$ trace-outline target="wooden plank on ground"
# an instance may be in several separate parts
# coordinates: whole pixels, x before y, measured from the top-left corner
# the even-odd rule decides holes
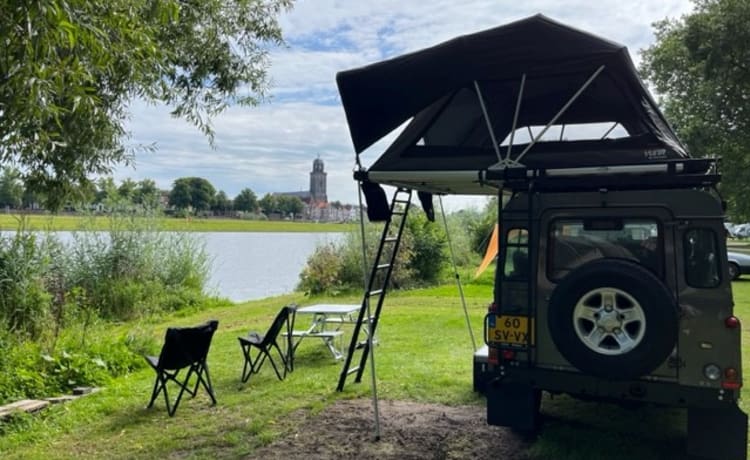
[[[42,400],[30,400],[21,400],[4,406],[0,406],[0,419],[5,419],[14,412],[21,411],[29,413],[38,411],[48,406],[51,402]]]

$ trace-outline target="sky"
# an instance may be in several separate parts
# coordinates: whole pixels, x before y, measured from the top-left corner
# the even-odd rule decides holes
[[[287,46],[270,49],[271,98],[258,107],[231,107],[212,121],[216,133],[214,149],[209,144],[207,138],[188,122],[170,117],[168,107],[133,101],[128,127],[133,145],[155,145],[155,151],[136,153],[134,165],[117,167],[114,172],[115,181],[153,179],[161,189],[170,189],[175,179],[190,176],[204,177],[233,199],[243,188],[250,188],[260,197],[267,193],[308,190],[313,160],[319,157],[324,161],[327,174],[327,192],[329,201],[357,203],[357,187],[352,177],[355,155],[335,82],[336,72],[362,66],[435,45],[459,35],[477,32],[540,13],[553,19],[617,42],[627,46],[636,65],[640,63],[640,51],[654,43],[653,22],[668,18],[676,18],[691,11],[690,0],[531,0],[519,1],[497,0],[298,0],[292,9],[279,17]],[[487,198],[447,196],[443,204],[448,211],[469,207],[481,207]],[[374,161],[397,133],[393,133],[362,153],[361,158],[365,167]]]

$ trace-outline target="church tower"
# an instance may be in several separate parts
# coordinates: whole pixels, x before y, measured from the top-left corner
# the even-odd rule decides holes
[[[324,170],[324,162],[320,158],[316,158],[313,163],[313,169],[310,174],[310,192],[311,200],[315,202],[319,202],[327,203],[326,182],[326,178],[327,174]]]

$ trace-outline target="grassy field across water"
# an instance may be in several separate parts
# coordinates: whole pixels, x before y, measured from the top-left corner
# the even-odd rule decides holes
[[[205,393],[182,402],[175,418],[168,417],[161,397],[152,410],[144,409],[152,388],[154,374],[149,368],[117,379],[99,393],[22,418],[3,428],[0,438],[0,458],[251,458],[255,449],[287,434],[300,414],[317,414],[338,398],[369,398],[369,384],[349,383],[341,394],[334,391],[341,366],[316,339],[303,341],[296,354],[295,369],[284,381],[278,381],[269,366],[243,386],[239,381],[242,359],[236,337],[252,329],[264,331],[282,304],[294,301],[300,303],[359,303],[359,297],[308,298],[295,294],[143,322],[112,326],[104,333],[123,334],[136,328],[146,331],[161,345],[166,326],[191,325],[216,317],[220,323],[208,359],[219,404],[212,406]],[[383,399],[441,403],[449,405],[484,405],[484,399],[472,391],[472,347],[455,285],[393,293],[387,297],[378,331],[377,370],[379,396]],[[609,404],[583,402],[560,396],[553,399],[544,398],[542,410],[546,417],[542,434],[533,444],[528,454],[537,459],[682,459],[685,437],[685,416],[681,411],[650,408],[628,410]],[[481,335],[481,321],[492,293],[491,276],[478,280],[463,287],[475,333]],[[750,322],[750,280],[733,283],[738,315]],[[743,333],[744,368],[750,370],[750,338],[746,327]],[[742,409],[750,410],[747,390],[743,390]]]
[[[221,218],[184,218],[164,217],[159,219],[159,227],[164,230],[171,231],[198,232],[345,232],[354,228],[354,224],[303,222],[287,221],[270,221]],[[104,216],[89,217],[69,215],[44,215],[30,214],[21,216],[13,214],[0,214],[0,231],[16,230],[22,218],[25,219],[27,227],[34,230],[69,231],[80,230],[85,223],[88,229],[95,230],[109,230],[108,217]]]

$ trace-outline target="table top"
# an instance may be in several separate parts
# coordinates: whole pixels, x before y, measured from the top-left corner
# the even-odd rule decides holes
[[[360,308],[360,304],[315,304],[309,306],[298,308],[296,313],[323,314],[346,314],[358,311]]]

